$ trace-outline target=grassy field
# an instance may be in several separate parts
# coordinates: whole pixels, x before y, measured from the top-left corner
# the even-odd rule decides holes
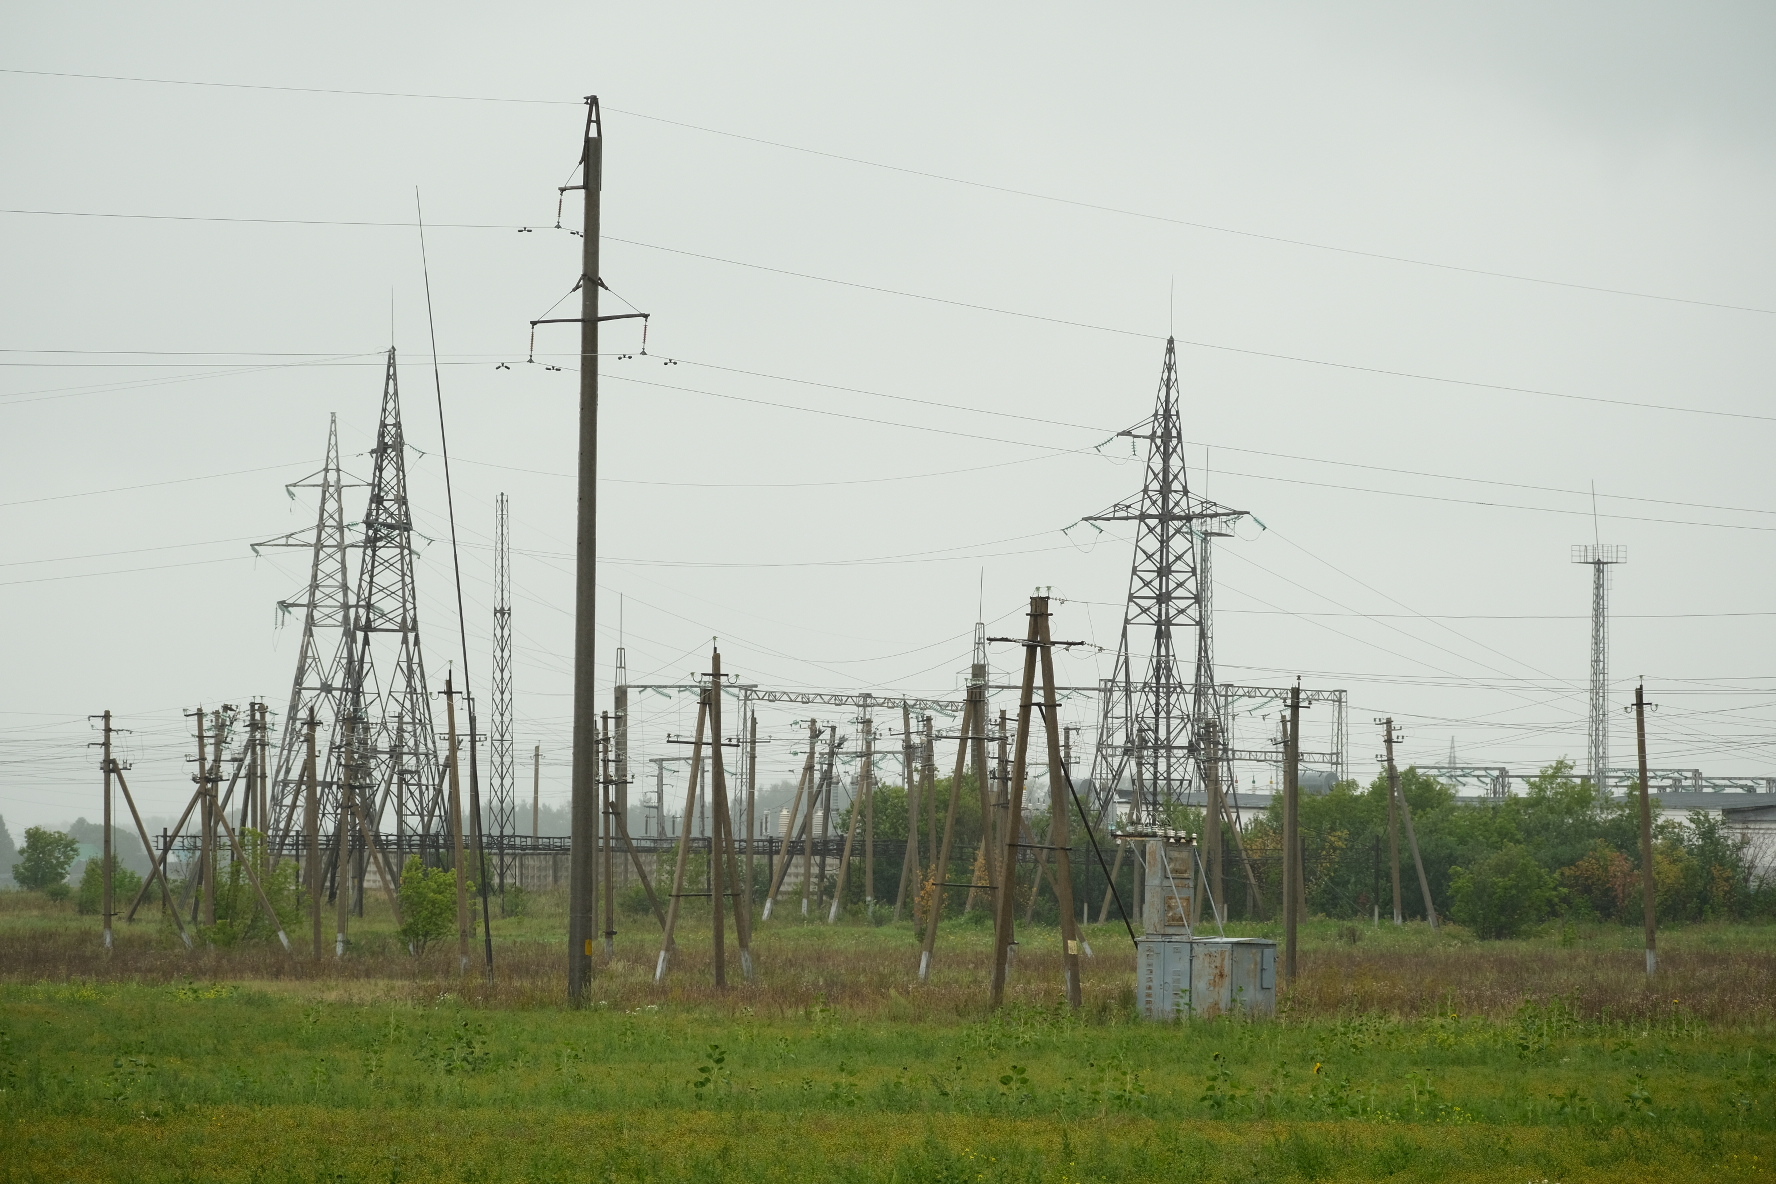
[[[701,1180],[970,1181],[1155,1180],[1766,1180],[1776,1176],[1776,930],[1705,925],[1667,933],[1658,989],[1647,989],[1633,930],[1556,928],[1525,942],[1476,943],[1459,934],[1318,922],[1307,929],[1302,977],[1275,1022],[1149,1026],[1132,1017],[1132,955],[1121,927],[1095,928],[1081,1015],[1059,1009],[1054,933],[1028,932],[1007,1009],[984,1010],[988,930],[968,923],[945,926],[933,986],[912,984],[917,949],[908,926],[770,924],[758,936],[759,979],[718,994],[708,984],[707,928],[687,931],[667,986],[650,983],[658,936],[632,919],[585,1012],[560,1005],[562,918],[554,901],[496,927],[496,981],[456,974],[455,948],[410,958],[372,909],[344,960],[315,963],[261,947],[186,951],[151,922],[127,928],[109,958],[97,949],[96,924],[31,898],[0,894],[0,1181]]]

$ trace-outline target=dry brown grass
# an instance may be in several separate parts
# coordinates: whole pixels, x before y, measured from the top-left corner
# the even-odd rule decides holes
[[[1422,927],[1362,929],[1358,943],[1349,942],[1350,927],[1327,922],[1309,926],[1304,935],[1301,978],[1283,997],[1283,1014],[1294,1019],[1377,1013],[1403,1018],[1435,1015],[1508,1017],[1525,1005],[1560,1004],[1582,1019],[1642,1022],[1687,1019],[1725,1027],[1761,1027],[1776,1020],[1776,931],[1728,927],[1680,930],[1666,936],[1658,980],[1649,988],[1634,935],[1610,926],[1592,930],[1566,947],[1551,939],[1481,944],[1455,932],[1435,937]],[[330,917],[327,956],[289,955],[274,944],[186,951],[157,919],[119,927],[117,947],[108,955],[101,949],[95,920],[20,894],[0,894],[0,980],[23,982],[84,980],[121,982],[230,981],[320,999],[433,1001],[443,994],[493,1007],[554,1007],[563,1004],[564,944],[559,908],[545,899],[528,918],[495,922],[496,973],[491,984],[482,976],[479,940],[469,975],[458,973],[455,943],[414,959],[394,940],[388,920],[375,912],[354,926],[354,945],[343,960],[332,957]],[[631,919],[609,963],[599,958],[592,1000],[624,1011],[654,1005],[706,1007],[719,1012],[800,1013],[821,1004],[857,1016],[940,1021],[978,1015],[984,1010],[991,932],[979,925],[945,924],[931,985],[916,985],[917,945],[908,927],[824,926],[777,920],[755,935],[758,981],[742,985],[730,951],[730,989],[712,987],[708,928],[693,921],[684,927],[666,984],[652,984],[659,935],[647,918]],[[1089,1016],[1126,1016],[1133,1004],[1133,954],[1120,926],[1104,926],[1092,933],[1097,956],[1085,962],[1084,997]],[[1022,1005],[1052,1007],[1059,1002],[1060,960],[1054,931],[1029,932],[1014,971],[1011,998]]]

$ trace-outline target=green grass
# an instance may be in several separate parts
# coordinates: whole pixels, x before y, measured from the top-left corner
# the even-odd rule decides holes
[[[656,939],[634,920],[583,1012],[559,1006],[560,926],[549,910],[502,927],[498,983],[454,974],[454,949],[420,962],[386,948],[373,924],[344,963],[313,964],[262,949],[183,952],[148,925],[127,931],[111,961],[92,955],[93,923],[15,900],[0,906],[0,1181],[783,1180],[854,1181],[1765,1180],[1776,1157],[1776,1028],[1770,1017],[1771,930],[1704,926],[1666,934],[1667,967],[1656,991],[1637,981],[1635,935],[1610,927],[1497,944],[1409,929],[1309,926],[1302,979],[1278,1021],[1148,1025],[1129,1015],[1130,961],[1109,928],[1097,930],[1082,1016],[1057,1007],[1051,932],[1028,933],[1012,1007],[984,1010],[984,929],[946,925],[935,986],[917,988],[909,928],[774,923],[759,933],[760,980],[717,994],[707,983],[707,928],[686,931],[678,969],[665,988],[650,983]]]

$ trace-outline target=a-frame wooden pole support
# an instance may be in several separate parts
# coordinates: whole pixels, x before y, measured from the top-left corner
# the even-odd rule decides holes
[[[681,817],[672,888],[667,907],[660,954],[657,962],[655,983],[662,982],[668,969],[670,954],[674,947],[676,925],[681,910],[680,901],[686,895],[684,890],[689,853],[691,831],[697,803],[704,741],[709,709],[708,693],[706,689],[700,696],[691,757],[685,808]]]
[[[948,883],[960,790],[972,743],[984,730],[984,705],[971,695],[965,708],[958,740],[957,756],[952,776],[942,841],[927,878],[927,891],[921,891],[921,899],[928,895],[930,900],[921,951],[918,975],[918,982],[928,983],[939,925],[944,910],[945,890],[952,887],[973,890],[978,886],[972,879],[967,883]]]
[[[1015,880],[1026,779],[1031,718],[1035,708],[1035,678],[1040,664],[1043,686],[1043,717],[1051,792],[1051,823],[1048,847],[1056,857],[1052,879],[1061,910],[1065,988],[1069,1006],[1076,1010],[1081,1004],[1080,953],[1070,863],[1069,803],[1060,788],[1068,783],[1063,761],[1052,655],[1054,644],[1050,630],[1049,597],[1038,595],[1031,598],[1027,635],[1023,641],[1025,657],[1002,858],[998,862],[1002,881],[996,898],[995,955],[990,991],[990,1005],[1002,1006],[1009,971],[1010,951],[1015,942]]]
[[[802,839],[804,864],[809,858],[810,821],[813,811],[813,800],[807,794],[813,782],[819,732],[818,722],[810,719],[808,749],[803,768],[791,806],[787,825],[783,829],[783,849],[762,911],[762,919],[767,921],[771,918],[776,900],[792,861],[790,856],[792,840],[799,834]],[[807,812],[801,810],[805,799],[808,804]]]

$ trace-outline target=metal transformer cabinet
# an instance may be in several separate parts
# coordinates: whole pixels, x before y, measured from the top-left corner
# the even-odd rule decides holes
[[[1197,937],[1167,933],[1147,934],[1137,939],[1137,996],[1144,1019],[1170,1021],[1237,1013],[1271,1016],[1276,1008],[1276,944],[1270,940],[1248,938]]]

